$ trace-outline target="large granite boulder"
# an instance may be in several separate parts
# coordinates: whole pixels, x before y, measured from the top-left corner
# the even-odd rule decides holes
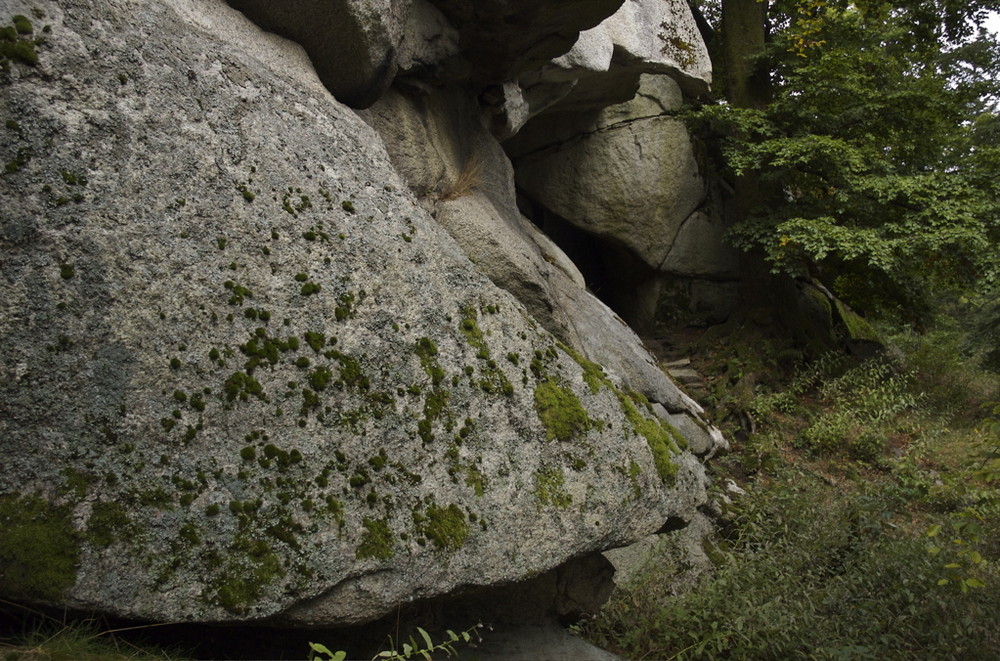
[[[684,223],[705,199],[705,188],[694,146],[683,122],[664,113],[680,100],[675,83],[663,76],[644,76],[644,87],[633,100],[616,107],[591,112],[549,113],[533,119],[509,146],[515,158],[516,180],[521,189],[537,203],[589,233],[612,240],[630,249],[652,269],[661,269]]]
[[[688,4],[683,0],[626,0],[618,11],[590,30],[582,32],[571,50],[524,77],[521,83],[534,94],[547,83],[575,82],[574,87],[558,105],[559,110],[578,110],[599,108],[629,100],[638,88],[640,74],[665,74],[676,80],[691,97],[706,93],[712,80],[711,61]]]
[[[338,100],[353,107],[363,108],[372,104],[392,82],[398,68],[399,48],[407,24],[412,0],[228,0],[229,4],[241,11],[263,28],[294,40],[306,49],[322,82]]]
[[[592,28],[619,9],[624,0],[549,0],[542,2],[535,0],[430,0],[459,31],[462,51],[474,68],[474,79],[481,82],[498,82],[514,78],[568,52],[576,41],[580,32]]]
[[[414,198],[373,130],[331,96],[298,46],[262,31],[219,0],[37,0],[29,5],[3,0],[0,20],[30,12],[35,32],[15,37],[36,57],[9,61],[0,76],[2,117],[0,248],[0,443],[0,598],[161,621],[260,621],[329,626],[372,620],[404,601],[529,579],[576,558],[633,541],[671,521],[686,521],[705,498],[703,471],[680,432],[656,416],[657,407],[540,326],[520,302],[490,281]],[[646,389],[670,409],[696,411],[633,342],[629,350],[647,365]],[[621,324],[575,284],[593,329]],[[601,361],[600,345],[589,344],[589,358]]]
[[[510,161],[489,130],[487,114],[461,94],[445,92],[416,95],[391,91],[363,115],[382,136],[396,169],[420,197],[420,202],[455,239],[469,257],[499,286],[513,294],[544,327],[590,360],[599,361],[630,388],[674,410],[700,410],[662,372],[634,332],[586,288],[581,273],[563,251],[518,211]]]

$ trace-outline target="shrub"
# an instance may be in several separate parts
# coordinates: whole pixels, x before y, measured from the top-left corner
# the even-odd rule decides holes
[[[610,647],[632,658],[730,659],[896,659],[929,658],[993,659],[1000,653],[1000,585],[995,574],[983,576],[988,587],[964,593],[939,584],[941,568],[920,537],[906,534],[889,525],[895,513],[883,508],[887,500],[876,489],[833,494],[800,479],[775,487],[755,489],[738,504],[727,535],[731,561],[687,593],[665,601],[655,588],[673,569],[669,557],[649,564],[644,575],[616,593],[600,615],[584,631],[594,643]]]

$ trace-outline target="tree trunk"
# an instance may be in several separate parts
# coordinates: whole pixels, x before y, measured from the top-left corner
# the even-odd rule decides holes
[[[726,97],[731,106],[742,108],[765,109],[771,99],[770,71],[763,57],[767,35],[767,2],[756,0],[721,0],[720,52],[725,73]],[[774,305],[777,293],[773,277],[759,249],[741,255],[743,303],[748,309]],[[734,202],[730,222],[734,224],[744,221],[752,210],[766,201],[767,193],[762,190],[759,176],[751,171],[737,177],[734,183]]]

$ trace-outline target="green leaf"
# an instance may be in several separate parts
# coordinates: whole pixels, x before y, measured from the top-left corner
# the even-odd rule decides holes
[[[426,648],[429,650],[434,648],[433,642],[430,636],[423,628],[417,627],[417,630],[423,639],[426,645]]]
[[[927,531],[926,535],[929,537],[933,537],[937,536],[940,532],[942,527],[940,524],[933,524]]]
[[[315,658],[313,654],[323,654],[327,655],[328,659],[327,661],[343,661],[346,657],[346,652],[344,651],[333,652],[323,644],[310,642],[309,644],[311,652],[310,658]]]

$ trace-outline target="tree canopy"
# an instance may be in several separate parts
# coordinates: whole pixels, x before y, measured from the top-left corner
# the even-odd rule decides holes
[[[762,253],[774,272],[816,275],[853,304],[862,308],[905,308],[918,316],[929,297],[944,290],[964,291],[996,281],[1000,252],[1000,124],[996,106],[1000,93],[1000,45],[982,26],[988,11],[998,9],[998,0],[921,0],[906,3],[875,0],[723,0],[720,6],[707,8],[721,29],[714,48],[716,63],[726,83],[727,98],[702,108],[695,116],[724,135],[721,144],[726,169],[734,179],[750,177],[753,186],[742,186],[743,195],[751,197],[732,235],[738,247]],[[759,33],[730,27],[741,23],[726,19],[727,13],[756,11],[764,22]]]

